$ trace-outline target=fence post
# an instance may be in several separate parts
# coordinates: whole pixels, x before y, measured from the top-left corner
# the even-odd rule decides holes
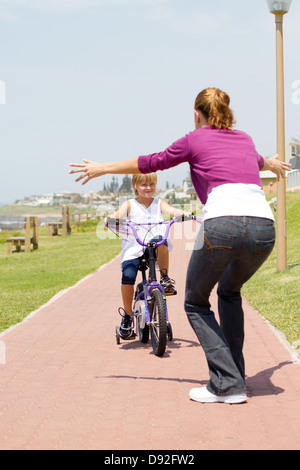
[[[65,206],[63,206],[62,211],[63,220],[62,225],[62,236],[66,236],[67,230],[67,207]]]
[[[25,252],[30,252],[30,235],[31,221],[31,217],[26,217],[25,220]]]

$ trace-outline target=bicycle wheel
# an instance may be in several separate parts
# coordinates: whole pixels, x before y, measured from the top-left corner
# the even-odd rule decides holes
[[[147,325],[146,324],[144,328],[140,328],[139,322],[138,324],[138,330],[139,338],[142,343],[147,343],[149,339],[149,326]]]
[[[162,293],[158,289],[154,289],[152,293],[151,307],[150,316],[150,327],[152,347],[155,355],[158,356],[162,356],[165,352],[167,337],[167,328],[166,315],[165,302],[163,298]]]
[[[116,327],[115,333],[116,337],[116,340],[117,344],[120,344],[120,340],[119,327]]]
[[[134,306],[136,319],[136,332],[139,336],[140,341],[143,343],[147,343],[149,339],[149,327],[146,323],[145,304],[145,300],[141,299],[136,302]],[[137,288],[135,294],[135,300],[143,289],[143,285],[144,284],[140,283]]]

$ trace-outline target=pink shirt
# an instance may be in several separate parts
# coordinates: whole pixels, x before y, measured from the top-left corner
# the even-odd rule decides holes
[[[175,142],[162,152],[140,156],[138,159],[138,167],[140,172],[145,174],[167,169],[178,165],[184,162],[188,162],[190,166],[192,181],[201,203],[205,204],[208,196],[212,189],[223,184],[236,183],[255,184],[262,187],[258,171],[264,167],[264,160],[262,156],[257,153],[253,142],[250,136],[244,132],[236,130],[220,129],[214,129],[210,127],[205,127],[200,129],[196,129],[186,135]]]

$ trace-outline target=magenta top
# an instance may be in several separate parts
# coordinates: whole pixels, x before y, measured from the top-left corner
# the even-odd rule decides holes
[[[148,155],[138,156],[138,167],[140,172],[145,174],[167,169],[178,165],[184,162],[188,162],[190,166],[192,181],[199,198],[202,203],[206,203],[208,195],[213,188],[223,184],[234,183],[256,184],[262,187],[259,175],[259,171],[264,167],[264,160],[262,156],[257,153],[253,142],[250,136],[244,132],[236,130],[220,129],[215,129],[210,126],[194,130],[178,140],[171,145],[164,151]]]

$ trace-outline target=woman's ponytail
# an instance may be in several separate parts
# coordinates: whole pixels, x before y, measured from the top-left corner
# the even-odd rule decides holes
[[[228,94],[216,88],[207,88],[199,93],[195,101],[195,109],[201,111],[204,116],[208,121],[208,123],[211,127],[219,129],[225,128],[231,130],[235,122],[232,111],[229,107],[230,99]]]

